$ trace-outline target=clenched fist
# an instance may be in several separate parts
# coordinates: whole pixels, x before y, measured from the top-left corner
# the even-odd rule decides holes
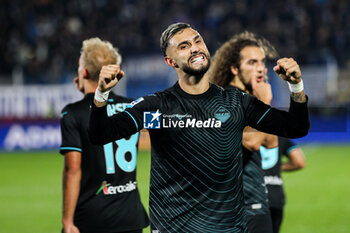
[[[121,70],[119,65],[105,65],[107,66],[103,66],[100,72],[99,77],[98,87],[99,91],[104,92],[109,90],[115,86],[121,78],[125,75],[123,71]]]
[[[295,84],[300,82],[301,80],[301,73],[300,68],[296,61],[292,58],[282,58],[277,61],[277,64],[273,69],[282,79],[291,83],[291,84]]]

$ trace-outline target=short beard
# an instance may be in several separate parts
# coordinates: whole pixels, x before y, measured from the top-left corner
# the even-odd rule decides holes
[[[206,60],[208,61],[207,65],[202,67],[203,68],[198,69],[194,69],[186,65],[183,67],[183,71],[187,74],[195,77],[196,83],[197,83],[201,80],[204,75],[208,70],[210,66],[210,62],[212,62],[208,59]]]
[[[243,91],[249,92],[247,93],[252,94],[252,88],[251,83],[246,84],[244,81],[245,80],[241,77],[243,77],[240,68],[239,70],[238,77],[243,84],[245,88],[245,90]]]

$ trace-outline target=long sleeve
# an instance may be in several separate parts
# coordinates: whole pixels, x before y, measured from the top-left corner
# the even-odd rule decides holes
[[[297,103],[291,99],[289,110],[288,112],[279,110],[263,103],[255,97],[248,95],[243,95],[242,100],[243,104],[246,114],[246,118],[247,124],[256,129],[263,132],[273,134],[290,138],[297,138],[301,137],[306,136],[308,132],[310,127],[309,116],[308,112],[307,103]]]
[[[92,143],[99,145],[101,145],[120,139],[125,138],[139,131],[143,128],[143,112],[148,111],[153,111],[159,107],[159,97],[155,95],[150,96],[142,97],[132,102],[130,108],[128,108],[124,111],[110,117],[107,116],[106,106],[98,108],[92,103],[90,119],[89,124],[89,137]]]

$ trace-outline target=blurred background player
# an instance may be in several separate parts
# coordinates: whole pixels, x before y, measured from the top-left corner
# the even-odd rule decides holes
[[[92,145],[88,138],[88,126],[90,106],[98,83],[98,78],[101,67],[108,64],[121,64],[121,56],[111,43],[94,38],[83,41],[79,62],[78,75],[74,81],[78,89],[85,95],[83,99],[75,103],[70,104],[63,108],[61,118],[62,145],[59,152],[64,155],[63,186],[63,213],[62,220],[64,233],[92,232],[97,233],[131,232],[140,233],[148,224],[148,217],[141,203],[136,182],[136,162],[138,138],[138,133],[126,138],[101,146]],[[108,99],[107,114],[111,116],[124,110],[131,100],[111,93]]]
[[[248,227],[251,232],[275,232],[281,224],[284,199],[280,176],[281,163],[278,155],[278,151],[285,153],[286,145],[295,146],[290,140],[282,137],[278,140],[276,136],[262,133],[246,126],[243,136],[243,162],[244,166],[243,175],[243,183],[245,203],[247,209],[248,219]],[[266,57],[273,58],[277,56],[277,53],[273,46],[264,38],[248,32],[245,32],[234,36],[217,51],[214,57],[212,81],[218,84],[229,88],[230,85],[238,88],[247,93],[253,94],[265,103],[270,105],[272,98],[271,86],[267,83],[267,70],[265,66]],[[285,163],[282,168],[292,170],[301,168],[304,164],[304,160],[300,149],[294,151],[292,159]],[[268,189],[268,202],[266,202],[266,198],[265,188],[261,188],[266,181],[270,182],[270,185],[279,185],[276,187]],[[262,166],[265,170],[268,165],[272,170],[267,170],[269,175],[267,179],[261,167]],[[272,225],[273,229],[270,228],[271,222],[268,217],[271,213]],[[270,199],[274,199],[271,206]],[[218,73],[219,69],[223,73]],[[277,184],[272,184],[275,180]],[[281,148],[278,150],[279,143]],[[226,67],[230,67],[229,71]]]
[[[267,82],[267,69],[265,65],[266,58],[264,49],[269,51],[269,56],[275,56],[276,52],[269,42],[262,38],[258,41],[256,34],[245,32],[240,34],[235,35],[218,49],[213,58],[213,65],[210,71],[210,77],[213,82],[227,89],[237,88],[246,93],[254,95],[267,105],[271,105],[272,95],[271,87]],[[247,214],[248,224],[248,228],[250,232],[263,233],[261,232],[272,233],[272,225],[267,197],[267,191],[264,182],[264,174],[261,165],[261,157],[259,153],[259,148],[265,141],[267,134],[255,130],[250,127],[245,127],[243,135],[243,182],[244,200]],[[277,147],[277,141],[271,141],[267,147]],[[265,48],[263,48],[261,41],[264,41]]]
[[[305,158],[301,149],[294,143],[289,139],[282,137],[278,137],[278,147],[266,149],[268,148],[261,146],[260,151],[262,158],[262,167],[264,170],[264,177],[266,186],[268,190],[268,194],[269,206],[272,220],[273,230],[274,233],[278,233],[280,228],[281,223],[283,218],[283,210],[285,203],[285,196],[283,186],[283,181],[281,178],[281,171],[292,171],[299,170],[305,167]],[[289,159],[285,162],[282,162],[282,157],[285,156]],[[267,135],[268,138],[273,135]]]

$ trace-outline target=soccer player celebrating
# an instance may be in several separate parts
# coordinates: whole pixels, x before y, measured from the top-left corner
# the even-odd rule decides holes
[[[266,56],[265,55],[265,50],[271,57],[275,56],[276,52],[269,42],[263,38],[258,39],[256,35],[248,32],[235,35],[221,46],[216,52],[213,58],[213,64],[210,70],[210,77],[212,82],[221,86],[227,89],[238,89],[246,93],[254,95],[266,104],[270,104],[272,99],[272,94],[271,87],[267,82],[267,69],[265,65]],[[273,230],[267,197],[267,192],[264,181],[264,173],[261,164],[261,156],[259,152],[260,147],[263,143],[267,147],[277,147],[277,137],[271,135],[267,141],[268,134],[256,131],[248,126],[244,129],[243,138],[243,182],[244,200],[247,213],[248,227],[250,233],[272,233]]]
[[[303,90],[293,94],[289,112],[280,111],[263,103],[256,98],[234,89],[225,90],[209,82],[208,70],[210,63],[210,56],[202,36],[187,23],[177,23],[169,26],[163,33],[160,40],[165,63],[176,70],[179,80],[175,85],[164,91],[140,98],[130,108],[109,118],[105,113],[109,90],[113,87],[124,74],[117,65],[104,66],[101,71],[90,118],[89,134],[93,143],[102,144],[131,135],[144,128],[150,128],[152,155],[150,193],[150,207],[151,229],[156,232],[247,232],[242,186],[242,133],[245,126],[249,125],[261,131],[292,137],[300,137],[307,134],[309,127],[307,99]],[[300,71],[286,58],[278,62],[275,70],[286,80],[300,87],[301,77]]]
[[[75,103],[70,104],[62,109],[61,124],[62,142],[60,153],[64,155],[63,185],[63,215],[62,220],[64,233],[82,233],[86,232],[105,233],[120,232],[141,233],[143,228],[148,225],[148,217],[141,203],[136,182],[136,164],[138,133],[128,135],[128,138],[117,140],[102,146],[92,145],[88,137],[88,125],[90,108],[98,82],[101,66],[112,64],[120,65],[121,57],[116,48],[106,41],[102,41],[97,37],[83,41],[79,62],[78,75],[74,80],[78,89],[85,95],[83,99]],[[105,113],[111,116],[123,111],[130,102],[130,99],[115,95],[111,91]]]

